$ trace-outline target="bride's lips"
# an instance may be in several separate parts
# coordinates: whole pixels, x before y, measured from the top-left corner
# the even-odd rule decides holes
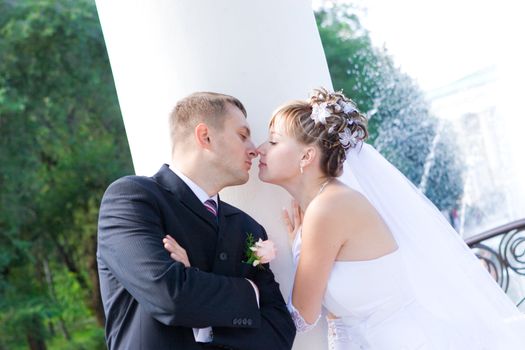
[[[259,168],[264,167],[266,167],[266,163],[260,161],[259,164]]]

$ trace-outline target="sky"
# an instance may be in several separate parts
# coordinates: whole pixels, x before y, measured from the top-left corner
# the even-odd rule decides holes
[[[491,100],[496,101],[497,115],[496,123],[504,126],[503,141],[496,138],[487,140],[488,144],[505,141],[503,149],[512,159],[510,169],[500,169],[500,173],[508,177],[512,183],[511,187],[514,192],[524,194],[517,197],[525,198],[525,162],[523,162],[523,150],[525,150],[525,110],[522,105],[525,77],[525,40],[522,36],[525,32],[525,21],[521,18],[525,8],[525,4],[517,0],[353,0],[348,2],[362,7],[364,12],[360,16],[363,26],[369,30],[374,44],[379,47],[384,46],[402,71],[410,75],[426,93],[430,93],[435,89],[449,85],[460,79],[485,68],[495,67],[499,81],[494,96],[487,96]],[[521,200],[519,211],[525,215],[525,201]],[[313,0],[314,8],[324,0]],[[337,4],[346,0],[336,0]]]
[[[426,92],[448,84],[478,70],[498,63],[509,49],[516,50],[520,32],[515,24],[520,22],[518,15],[521,11],[520,1],[503,0],[388,0],[354,0],[349,2],[365,8],[365,12],[361,19],[364,25],[370,32],[376,46],[385,46],[401,69],[413,77]],[[314,1],[314,6],[323,0]]]

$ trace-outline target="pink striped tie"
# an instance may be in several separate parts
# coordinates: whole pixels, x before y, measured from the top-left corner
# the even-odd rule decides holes
[[[217,205],[216,203],[213,199],[209,199],[204,202],[204,204],[205,208],[215,216],[217,216]]]

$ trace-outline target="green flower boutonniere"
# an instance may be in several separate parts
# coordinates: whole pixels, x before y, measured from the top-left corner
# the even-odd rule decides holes
[[[276,254],[274,243],[270,240],[263,241],[262,239],[255,241],[253,234],[249,233],[248,232],[246,240],[246,251],[245,249],[246,261],[243,262],[249,264],[255,267],[255,266],[259,266],[259,268],[264,269],[262,265],[268,263],[275,258]]]

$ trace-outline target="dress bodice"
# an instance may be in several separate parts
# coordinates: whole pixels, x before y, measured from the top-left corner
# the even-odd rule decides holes
[[[409,283],[404,272],[402,257],[399,249],[391,253],[374,259],[359,261],[335,261],[328,280],[322,305],[330,312],[337,317],[344,318],[349,322],[353,321],[358,322],[371,317],[379,317],[376,310],[393,311],[406,305],[413,301],[413,297],[410,291]],[[298,232],[294,241],[293,248],[294,261],[297,264],[301,248],[301,232]]]
[[[392,310],[409,303],[413,300],[403,270],[400,252],[396,250],[395,252],[374,259],[363,261],[335,261],[326,288],[323,303],[326,309],[338,317],[362,319],[372,317],[378,308]]]
[[[464,347],[453,345],[449,342],[457,343],[458,336],[456,330],[447,328],[445,324],[427,311],[416,301],[404,267],[402,252],[399,249],[391,253],[374,259],[362,261],[335,261],[327,283],[322,305],[337,319],[328,319],[328,334],[330,349],[339,350],[368,349],[378,350],[405,349],[437,350],[442,349],[466,349]],[[295,266],[298,262],[301,248],[301,233],[299,232],[294,240],[293,253]],[[411,337],[406,337],[407,331]]]

